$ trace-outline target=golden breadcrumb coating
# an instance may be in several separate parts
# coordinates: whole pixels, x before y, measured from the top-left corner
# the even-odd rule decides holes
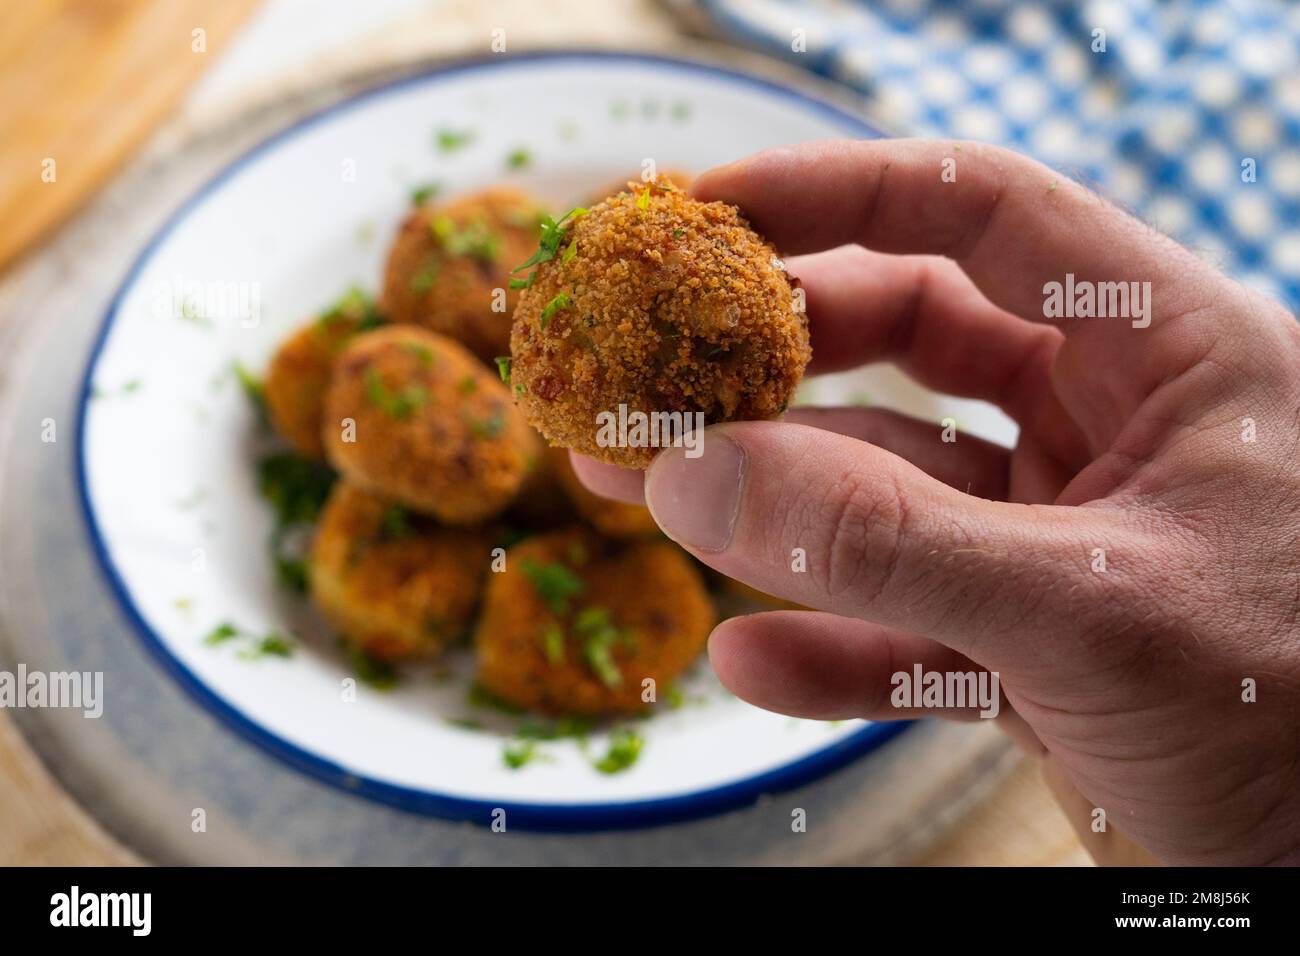
[[[665,701],[670,683],[700,655],[716,617],[699,572],[682,551],[666,541],[612,542],[583,529],[570,529],[524,540],[507,553],[505,571],[489,575],[483,610],[475,631],[479,683],[491,693],[520,707],[550,714],[606,715],[638,712],[650,705],[643,700],[644,679],[654,679],[656,701]]]
[[[357,336],[338,357],[326,396],[322,434],[329,461],[355,485],[451,524],[473,524],[497,515],[512,502],[542,453],[542,444],[514,406],[500,378],[455,341],[414,326],[392,325]]]
[[[511,270],[536,249],[539,218],[546,212],[535,199],[519,190],[493,187],[443,204],[427,204],[414,208],[402,222],[389,253],[384,276],[381,309],[393,322],[417,324],[455,339],[488,363],[509,353],[510,319],[520,293],[510,288]]]
[[[322,406],[335,357],[362,327],[362,317],[353,310],[341,307],[300,328],[281,343],[270,363],[264,381],[264,396],[268,418],[274,430],[301,454],[316,459],[325,457],[321,435]]]
[[[600,189],[592,191],[584,205],[593,206],[616,194],[631,189],[633,184],[637,183],[639,175],[635,174],[604,184]],[[666,180],[680,190],[688,190],[694,178],[691,174],[679,170],[670,170],[660,174],[661,180]],[[645,182],[643,181],[638,184],[644,189]]]
[[[601,413],[617,414],[621,404],[630,413],[702,413],[704,423],[775,417],[785,410],[811,356],[806,317],[797,307],[792,284],[770,244],[757,235],[732,205],[694,201],[662,178],[652,185],[635,184],[573,219],[548,260],[541,262],[516,308],[511,340],[513,387],[524,416],[553,443],[623,467],[645,467],[658,449],[601,444]]]
[[[443,527],[339,480],[320,515],[311,553],[311,592],[318,607],[348,643],[383,661],[432,658],[468,632],[490,560],[491,539],[485,530]]]

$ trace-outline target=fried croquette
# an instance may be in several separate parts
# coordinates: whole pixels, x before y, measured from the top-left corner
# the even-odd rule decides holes
[[[704,423],[775,417],[785,410],[811,356],[807,322],[773,247],[755,233],[733,205],[697,202],[662,178],[606,199],[586,213],[577,209],[560,221],[543,223],[541,247],[515,313],[511,341],[513,382],[517,401],[529,421],[554,444],[574,449],[599,460],[626,467],[646,467],[658,449],[647,446],[646,429],[615,433],[609,422],[664,421],[674,413],[688,428],[699,412]]]
[[[631,189],[640,177],[636,175],[605,184],[602,188],[590,194],[585,205],[593,206],[616,194]],[[680,190],[689,189],[694,177],[690,174],[679,170],[670,170],[659,175]],[[640,184],[643,189],[646,181],[642,180]]]
[[[568,450],[561,448],[548,448],[546,456],[547,462],[567,496],[582,518],[602,533],[615,538],[642,537],[657,534],[659,529],[647,507],[608,499],[590,491],[579,480],[570,463]]]
[[[342,481],[336,484],[322,512],[312,546],[310,571],[311,593],[318,607],[346,642],[377,659],[388,661],[431,658],[468,633],[490,559],[491,538],[482,530],[444,527]]]
[[[491,574],[474,640],[478,658],[478,681],[485,690],[515,705],[550,714],[602,715],[640,712],[645,706],[643,680],[654,679],[657,699],[667,694],[669,683],[698,658],[716,618],[700,575],[685,554],[667,542],[613,542],[579,528],[526,539],[506,553],[506,571]]]
[[[263,392],[268,419],[274,430],[301,454],[317,459],[325,457],[321,436],[322,405],[334,360],[347,343],[359,332],[377,325],[380,321],[372,304],[362,292],[354,290],[343,297],[336,306],[283,341],[273,356],[264,380]]]
[[[467,195],[445,205],[420,205],[411,210],[400,227],[387,258],[381,301],[381,310],[395,322],[416,324],[454,338],[488,363],[508,353],[511,318],[519,293],[510,287],[510,270],[529,255],[536,246],[542,210],[539,203],[518,189],[494,188]]]
[[[356,337],[337,358],[326,395],[322,435],[328,459],[343,476],[362,488],[450,524],[473,524],[496,515],[511,503],[540,457],[543,445],[513,405],[498,376],[455,341],[417,327],[392,325]]]

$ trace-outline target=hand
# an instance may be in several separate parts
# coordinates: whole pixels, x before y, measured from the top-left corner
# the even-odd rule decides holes
[[[785,253],[806,290],[816,373],[890,360],[931,389],[992,402],[1020,424],[1019,441],[1010,451],[965,435],[945,444],[938,427],[876,409],[796,409],[785,422],[741,422],[709,427],[700,459],[663,451],[643,476],[575,458],[578,474],[596,492],[648,504],[665,532],[711,567],[769,593],[827,613],[775,612],[725,620],[710,637],[709,656],[721,680],[741,697],[773,711],[816,718],[919,716],[891,706],[891,675],[900,671],[996,671],[1006,699],[999,722],[1106,816],[1106,823],[1165,862],[1219,864],[1300,863],[1300,328],[1280,306],[1228,280],[1173,242],[1041,165],[997,148],[912,141],[824,142],[772,150],[703,175],[692,189],[700,199],[733,202]],[[1150,283],[1148,327],[1139,317],[1045,319],[1045,285],[1067,281]],[[945,158],[956,159],[956,182],[940,180]],[[792,572],[794,548],[807,553],[807,572]]]

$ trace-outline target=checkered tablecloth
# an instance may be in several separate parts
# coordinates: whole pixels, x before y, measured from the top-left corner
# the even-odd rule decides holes
[[[1300,3],[1293,0],[1042,0],[880,0],[688,0],[721,37],[773,53],[875,97],[884,121],[915,135],[969,138],[1012,147],[1086,182],[1239,279],[1300,310]]]

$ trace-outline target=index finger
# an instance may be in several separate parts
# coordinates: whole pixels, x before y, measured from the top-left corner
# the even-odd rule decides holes
[[[1231,283],[1173,242],[1076,184],[1035,161],[996,147],[915,140],[823,141],[773,149],[703,174],[691,189],[700,200],[722,200],[739,206],[757,229],[789,255],[855,243],[881,252],[942,255],[956,261],[989,300],[1026,320],[1062,326],[1083,368],[1115,370],[1130,403],[1137,403],[1183,359],[1187,348],[1205,347],[1202,336],[1160,336],[1159,327],[1196,314],[1220,300]],[[1075,318],[1064,300],[1089,285],[1105,294],[1125,292],[1127,317]],[[1063,317],[1049,315],[1049,284],[1060,283]]]

